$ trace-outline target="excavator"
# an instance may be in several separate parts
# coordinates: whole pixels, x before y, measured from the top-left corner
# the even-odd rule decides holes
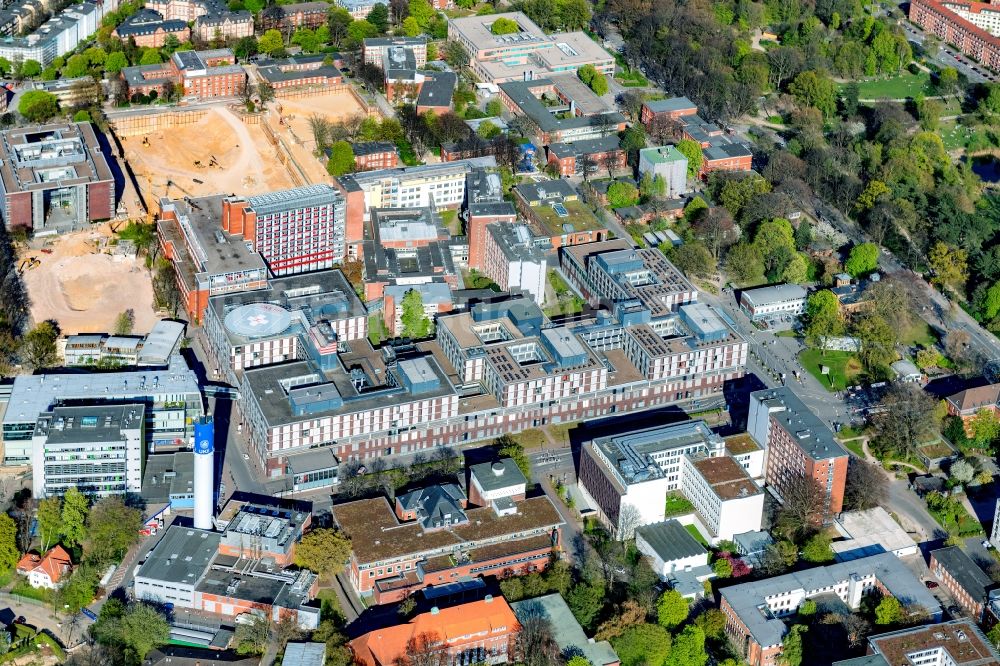
[[[30,270],[40,265],[41,261],[35,257],[26,257],[19,266],[18,270],[19,274],[23,274],[26,270]]]

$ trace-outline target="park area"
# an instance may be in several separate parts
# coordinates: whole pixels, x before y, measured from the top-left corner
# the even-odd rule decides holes
[[[105,223],[80,232],[58,236],[42,248],[30,246],[21,256],[22,260],[33,257],[39,262],[22,274],[31,300],[31,315],[35,323],[52,319],[58,323],[63,334],[113,332],[118,313],[130,308],[135,312],[134,331],[138,334],[147,333],[158,319],[154,311],[151,275],[140,257],[113,254],[111,223]]]
[[[914,74],[907,72],[891,78],[862,81],[858,83],[859,100],[899,99],[914,98],[919,94],[928,95],[934,95],[935,91],[929,74],[925,72]]]
[[[862,366],[855,353],[842,351],[824,351],[816,349],[805,349],[798,355],[803,367],[819,381],[821,385],[831,391],[840,391],[855,384],[858,376],[862,371]],[[829,369],[825,375],[821,370],[824,366]]]
[[[215,106],[198,122],[144,135],[128,137],[123,144],[127,156],[145,196],[154,201],[163,196],[177,198],[184,194],[194,197],[223,193],[256,194],[293,187],[294,183],[286,169],[276,156],[276,149],[268,140],[259,125],[247,125],[228,109]]]

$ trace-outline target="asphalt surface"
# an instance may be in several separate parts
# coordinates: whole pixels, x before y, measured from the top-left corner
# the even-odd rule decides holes
[[[969,58],[947,44],[942,44],[937,55],[930,60],[942,67],[953,67],[962,74],[972,83],[982,83],[988,81],[995,81],[998,77],[984,66],[969,60]],[[904,30],[909,41],[922,46],[924,41],[925,35],[923,31],[906,20],[902,20],[898,23]]]

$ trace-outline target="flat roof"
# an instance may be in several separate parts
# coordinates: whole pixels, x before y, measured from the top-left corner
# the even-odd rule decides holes
[[[732,458],[726,455],[715,457],[702,457],[693,461],[693,466],[721,500],[725,501],[748,497],[759,494],[763,492],[753,481],[744,468]]]
[[[504,458],[498,461],[481,463],[471,466],[470,471],[471,477],[477,480],[480,486],[484,491],[488,492],[516,485],[527,484],[527,479],[514,461],[510,458]]]
[[[886,553],[915,547],[916,543],[895,521],[883,507],[879,506],[868,510],[843,512],[836,521],[842,532],[846,533],[847,540],[833,542],[832,547],[835,553],[843,553],[855,550],[869,550],[874,547],[881,547]]]
[[[146,458],[141,491],[141,495],[146,502],[152,504],[165,504],[169,502],[171,497],[179,495],[193,495],[194,473],[194,453],[190,451],[181,451],[173,453],[150,455]]]
[[[661,452],[692,447],[703,447],[707,449],[722,448],[722,439],[701,420],[694,420],[629,431],[608,436],[595,438],[590,445],[599,451],[619,477],[619,482],[625,485],[662,477],[664,473],[655,462],[655,456]]]
[[[848,453],[835,438],[834,434],[825,423],[818,418],[789,388],[782,387],[751,392],[751,397],[764,403],[768,409],[771,417],[787,432],[804,452],[815,460],[824,460],[833,458],[846,457]]]
[[[741,300],[745,300],[755,307],[791,302],[806,299],[807,291],[803,286],[795,284],[780,284],[743,290],[741,294]]]
[[[686,97],[675,97],[666,99],[645,101],[644,105],[654,113],[675,112],[693,109],[697,113],[697,106]]]
[[[528,618],[541,617],[548,619],[553,633],[553,638],[563,654],[581,653],[593,666],[606,666],[619,663],[619,658],[608,641],[595,641],[588,638],[559,592],[546,595],[511,603],[511,608],[520,622],[525,622]]]
[[[214,531],[171,525],[136,573],[136,578],[142,578],[192,586],[196,585],[217,554],[222,534]]]
[[[554,86],[563,91],[560,85],[567,86],[568,79],[543,78],[526,81],[522,80],[507,81],[498,85],[525,116],[526,116],[539,127],[542,132],[563,131],[591,126],[597,127],[596,116],[606,115],[610,121],[606,126],[614,127],[624,122],[626,118],[616,111],[601,111],[588,115],[575,115],[571,117],[560,119],[553,114],[553,107],[546,107],[539,98],[549,86]],[[577,88],[573,88],[565,95],[572,99],[571,94]],[[613,130],[608,134],[615,134]]]
[[[748,433],[740,433],[735,435],[731,435],[724,438],[725,446],[731,455],[740,455],[763,449]]]
[[[895,666],[910,663],[909,655],[917,652],[936,648],[945,651],[950,657],[952,663],[962,666],[995,666],[1000,664],[1000,654],[983,634],[980,628],[971,619],[963,618],[940,623],[903,629],[898,631],[869,637],[869,646],[873,649],[891,666]],[[935,663],[947,663],[943,660]]]
[[[16,128],[0,132],[0,175],[4,191],[11,193],[18,192],[55,189],[69,185],[114,181],[107,157],[103,152],[94,127],[90,122],[73,122]]]
[[[437,530],[424,530],[419,521],[401,523],[385,497],[360,500],[332,506],[331,512],[335,521],[351,539],[353,552],[358,562],[364,564],[420,554],[471,546],[481,541],[498,539],[519,540],[523,538],[522,533],[537,531],[542,532],[563,524],[561,517],[546,495],[526,499],[516,503],[518,513],[499,517],[492,507],[479,507],[466,510],[467,522]]]
[[[35,428],[35,437],[46,437],[46,443],[50,445],[75,444],[100,444],[122,442],[126,436],[124,431],[141,429],[145,420],[145,406],[140,403],[119,405],[59,406],[40,416]]]

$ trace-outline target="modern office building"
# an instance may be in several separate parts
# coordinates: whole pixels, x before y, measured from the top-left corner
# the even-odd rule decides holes
[[[682,460],[682,489],[685,496],[691,501],[699,518],[714,542],[723,540],[730,541],[737,534],[761,529],[764,506],[764,494],[741,465],[728,455],[710,457],[703,453],[685,455]]]
[[[765,478],[768,489],[781,502],[782,491],[787,484],[803,477],[813,479],[825,495],[824,515],[815,517],[818,523],[823,523],[842,510],[849,454],[837,441],[829,427],[810,411],[787,386],[751,392],[747,429],[756,441],[766,448],[767,456]]]
[[[779,318],[786,315],[796,317],[804,313],[807,299],[807,290],[799,284],[780,284],[776,285],[742,290],[740,294],[740,305],[744,312],[754,321],[760,321],[772,318]]]
[[[443,586],[469,578],[500,575],[504,571],[522,574],[547,568],[554,550],[560,549],[560,529],[563,521],[550,500],[544,495],[514,501],[513,496],[499,497],[482,506],[471,505],[456,484],[421,489],[396,498],[394,508],[385,496],[334,505],[331,510],[335,524],[351,538],[352,548],[348,576],[355,590],[377,604],[394,602],[426,587]]]
[[[535,239],[527,225],[504,222],[497,222],[486,227],[485,254],[481,272],[495,282],[502,290],[510,292],[526,292],[540,306],[545,303],[548,265],[545,251],[535,243]]]
[[[7,228],[26,227],[38,235],[78,229],[94,221],[110,219],[116,215],[117,202],[114,176],[109,165],[110,156],[106,155],[93,125],[88,122],[75,123],[60,123],[11,129],[0,133],[0,210]]]
[[[641,177],[648,173],[652,178],[660,177],[666,185],[666,196],[673,198],[687,192],[687,172],[688,160],[674,145],[647,148],[639,151],[639,161],[638,170]]]
[[[178,200],[160,199],[160,213],[157,223],[157,233],[163,256],[173,264],[182,304],[189,317],[196,321],[203,321],[209,298],[219,295],[266,288],[269,274],[266,264],[260,254],[249,247],[242,236],[226,232],[221,227],[225,195],[211,196]]]
[[[346,202],[341,193],[330,185],[320,184],[246,197],[229,197],[223,201],[222,230],[248,240],[265,260],[270,271],[279,276],[331,268],[345,258],[345,234]]]
[[[584,32],[555,33],[546,35],[542,29],[521,12],[508,12],[484,16],[473,16],[449,20],[448,37],[462,44],[471,56],[471,67],[479,79],[488,83],[499,83],[516,80],[527,80],[561,72],[575,73],[580,67],[589,64],[608,76],[614,76],[615,59]],[[513,21],[519,26],[517,32],[500,35],[493,34],[491,27],[496,20],[501,18]]]
[[[248,368],[310,358],[324,368],[337,363],[336,353],[351,342],[365,339],[367,335],[367,311],[339,269],[271,279],[267,289],[211,297],[206,313],[204,325],[211,351],[220,373],[234,381]]]
[[[916,605],[926,611],[928,619],[933,622],[941,620],[942,612],[940,604],[908,567],[891,553],[883,553],[853,561],[818,567],[761,580],[722,588],[720,607],[727,617],[726,634],[741,657],[751,666],[774,666],[782,654],[783,640],[789,630],[782,618],[793,616],[804,601],[823,595],[833,594],[852,610],[859,609],[863,597],[873,593],[894,596],[905,606]]]
[[[163,319],[156,322],[147,336],[112,336],[101,334],[80,334],[66,337],[62,355],[66,366],[85,366],[94,365],[105,367],[118,365],[127,366],[167,366],[172,356],[179,351],[185,332],[185,325],[181,322]]]
[[[145,454],[145,405],[136,403],[119,405],[59,406],[39,416],[32,438],[32,489],[34,498],[61,497],[70,488],[98,497],[141,492]]]
[[[411,37],[394,36],[388,37],[365,38],[362,43],[362,58],[365,63],[385,68],[385,60],[391,48],[403,48],[409,50],[414,55],[414,69],[423,69],[427,62],[427,39],[423,37]]]
[[[93,406],[109,404],[138,403],[145,406],[145,444],[149,452],[182,450],[193,446],[193,421],[204,414],[201,392],[197,378],[181,356],[174,355],[165,369],[139,369],[115,372],[82,373],[77,370],[34,375],[22,375],[15,378],[2,421],[5,466],[31,464],[32,440],[39,417],[59,406]]]

